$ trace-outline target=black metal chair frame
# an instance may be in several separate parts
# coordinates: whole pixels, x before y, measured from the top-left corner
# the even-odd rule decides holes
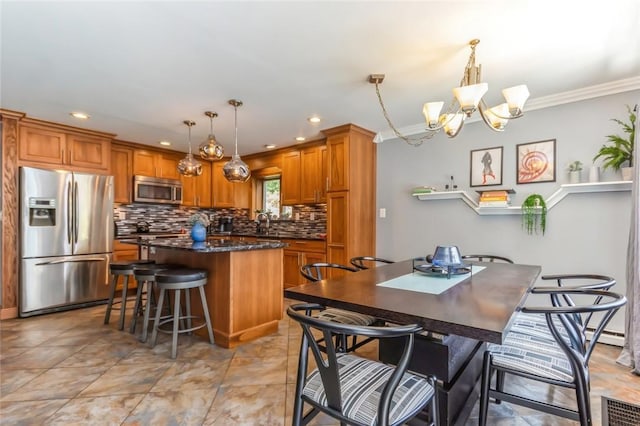
[[[347,417],[343,413],[339,374],[337,360],[338,348],[332,344],[331,335],[360,335],[375,339],[388,338],[401,338],[404,342],[404,351],[393,373],[382,390],[379,402],[377,416],[379,425],[384,426],[389,425],[389,410],[393,395],[402,377],[406,371],[414,348],[414,335],[423,329],[416,324],[388,327],[346,325],[313,317],[313,311],[324,310],[323,306],[316,304],[295,304],[286,309],[288,316],[300,324],[303,331],[301,340],[293,414],[293,425],[305,425],[321,412],[339,420],[340,424],[361,425],[361,423]],[[307,380],[309,350],[313,354],[327,398],[327,406],[320,405],[303,394],[303,390]],[[432,424],[436,424],[437,404],[436,377],[429,375],[428,380],[435,391],[430,401],[430,409]],[[320,331],[328,344],[324,349],[319,346],[312,330]],[[303,416],[304,403],[311,405],[312,409]]]
[[[323,262],[318,262],[304,265],[300,268],[301,275],[306,279],[312,282],[318,282],[323,280],[322,269],[332,268],[351,272],[357,272],[360,270],[349,266],[340,264]],[[339,347],[341,352],[349,352],[354,351],[364,345],[374,340],[373,338],[367,338],[359,342],[357,340],[357,336],[353,334],[351,346],[347,344],[347,335],[336,335],[335,337],[337,346]],[[384,325],[384,321],[378,319],[373,325]],[[317,341],[322,343],[323,339],[322,338]]]
[[[391,264],[395,262],[387,259],[368,256],[358,256],[350,259],[350,264],[359,269],[365,270],[370,268],[363,262],[374,262],[380,263]]]
[[[486,425],[489,397],[493,397],[498,402],[503,400],[514,404],[577,421],[582,425],[592,425],[589,395],[590,388],[588,362],[599,336],[618,309],[626,303],[626,297],[609,291],[590,288],[569,288],[539,287],[531,290],[532,294],[549,294],[552,306],[534,307],[524,307],[520,312],[544,315],[550,332],[560,349],[565,353],[573,373],[573,382],[567,382],[544,377],[494,364],[492,351],[485,352],[481,384],[480,412],[479,425]],[[504,381],[505,373],[576,390],[577,410],[551,404],[504,392]],[[594,328],[590,342],[586,336],[587,327],[595,312],[602,312],[602,317]],[[572,298],[577,295],[594,297],[594,304],[577,306]],[[491,378],[493,371],[497,372],[495,388],[491,388]],[[566,331],[570,338],[563,337],[559,330],[560,324]],[[564,279],[568,276],[547,276],[546,279]],[[608,282],[595,285],[600,286],[609,284]]]
[[[463,255],[462,258],[464,260],[472,260],[483,262],[494,262],[498,261],[513,264],[514,262],[510,259],[502,256],[492,255],[480,254],[476,255],[475,253],[471,255]]]

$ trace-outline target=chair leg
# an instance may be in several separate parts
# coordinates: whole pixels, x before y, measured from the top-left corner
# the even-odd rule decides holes
[[[114,299],[115,297],[115,292],[117,280],[118,276],[116,274],[112,274],[112,278],[109,291],[109,297],[105,314],[104,323],[104,324],[108,324],[110,320],[110,316]]]
[[[142,342],[146,342],[148,335],[148,328],[150,316],[150,312],[154,303],[153,282],[147,282],[147,298],[146,305],[144,309],[143,318],[143,327],[140,339],[138,339]]]
[[[161,287],[160,291],[154,322],[153,329],[150,341],[150,347],[154,347],[156,343],[158,330],[158,325],[160,321],[161,311],[162,311],[165,295],[165,289]]]
[[[497,370],[496,373],[496,389],[498,392],[502,392],[504,388],[505,374],[505,372],[501,370]],[[496,404],[501,404],[501,400],[496,398],[495,401]]]
[[[172,345],[171,358],[174,359],[177,357],[177,349],[178,337],[180,314],[180,299],[181,297],[179,289],[175,291],[174,300],[174,317],[173,324],[172,341]]]
[[[214,338],[212,329],[212,325],[208,309],[204,288],[203,286],[200,286],[199,289],[203,311],[208,332],[210,343],[214,345]]]
[[[591,426],[592,422],[590,405],[589,388],[589,384],[582,375],[576,373],[576,391],[577,407],[581,426]]]
[[[129,275],[125,275],[124,278],[121,301],[121,305],[119,323],[119,330],[123,330],[124,328],[125,318],[126,302],[127,298],[128,288]]]
[[[487,351],[484,355],[481,382],[480,409],[478,422],[479,426],[485,426],[487,421],[488,409],[491,376],[492,370],[491,372],[492,358],[491,353]]]
[[[147,281],[138,281],[137,284],[136,298],[135,300],[131,322],[129,331],[132,335],[134,333],[137,324],[137,320],[138,314],[141,309],[142,291],[143,285],[147,285]]]
[[[187,329],[191,329],[192,327],[191,310],[191,306],[190,289],[186,288],[188,289],[184,289],[184,293],[186,310],[186,317]],[[194,332],[190,331],[189,330],[188,335],[192,335],[193,333]]]

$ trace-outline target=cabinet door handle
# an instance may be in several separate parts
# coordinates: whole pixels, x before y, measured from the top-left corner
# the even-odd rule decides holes
[[[329,187],[329,178],[328,175],[325,179],[325,191],[327,191],[328,193]]]

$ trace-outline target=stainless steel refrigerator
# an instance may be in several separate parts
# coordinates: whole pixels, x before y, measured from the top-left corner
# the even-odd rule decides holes
[[[108,298],[109,269],[113,242],[113,177],[58,170],[47,170],[28,167],[20,167],[20,289],[19,298],[20,316],[27,316],[91,305]]]

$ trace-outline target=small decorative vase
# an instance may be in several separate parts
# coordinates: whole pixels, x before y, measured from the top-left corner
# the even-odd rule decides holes
[[[620,169],[622,173],[622,180],[625,181],[629,181],[633,180],[633,167],[621,167]]]
[[[191,239],[195,242],[204,242],[206,239],[206,229],[203,225],[199,223],[196,223],[192,226],[190,236],[191,234]]]
[[[589,171],[589,182],[599,182],[600,168],[597,166],[592,166]]]
[[[581,171],[577,170],[578,171],[570,171],[569,174],[569,183],[574,184],[580,183],[581,177]]]

